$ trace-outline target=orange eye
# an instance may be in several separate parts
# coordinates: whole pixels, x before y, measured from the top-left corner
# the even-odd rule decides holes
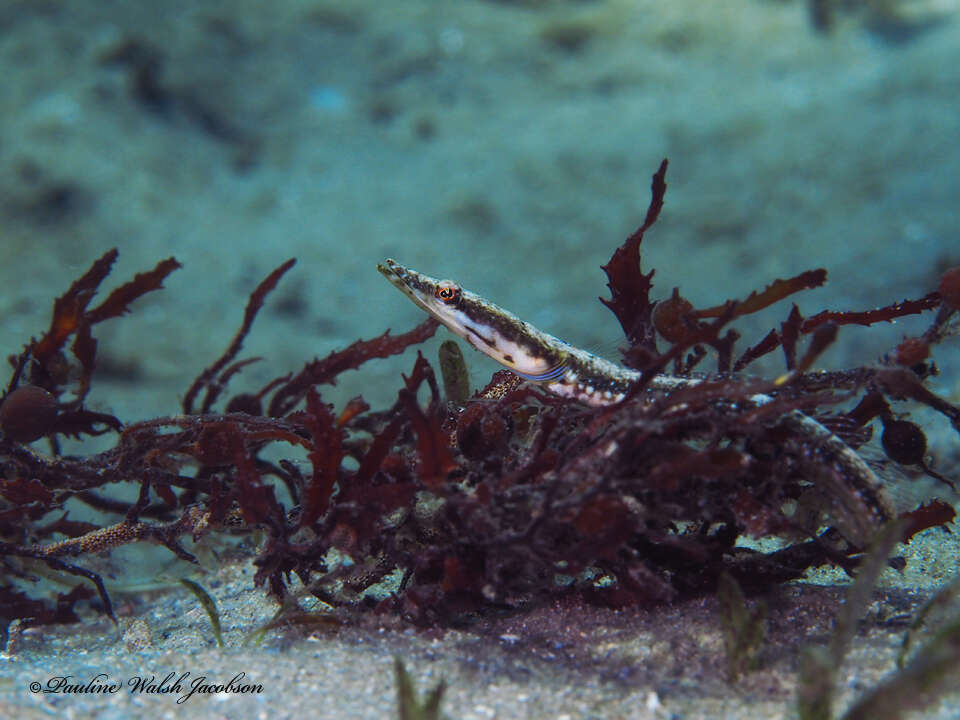
[[[456,285],[450,284],[441,284],[436,287],[435,293],[435,297],[447,304],[455,303],[458,299],[460,294],[460,289]]]

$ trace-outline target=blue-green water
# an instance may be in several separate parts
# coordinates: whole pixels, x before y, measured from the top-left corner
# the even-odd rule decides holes
[[[931,291],[942,268],[960,260],[956,232],[960,121],[956,105],[958,25],[946,10],[911,2],[899,20],[867,8],[836,13],[830,33],[813,31],[805,4],[741,0],[715,8],[696,2],[405,2],[223,3],[207,8],[188,3],[4,4],[0,54],[4,111],[0,116],[4,262],[3,339],[11,348],[47,323],[48,301],[108,247],[121,248],[116,281],[173,254],[185,265],[135,319],[103,328],[104,352],[139,367],[141,383],[173,390],[226,345],[255,282],[290,256],[300,259],[258,324],[247,348],[267,360],[245,374],[251,385],[361,336],[409,327],[420,319],[373,269],[384,256],[458,281],[575,344],[614,347],[620,336],[614,317],[595,300],[606,289],[600,266],[642,218],[649,196],[649,178],[663,156],[671,159],[665,212],[644,245],[645,265],[657,269],[655,295],[668,295],[675,285],[699,307],[742,296],[772,280],[823,265],[831,272],[828,287],[797,299],[806,315],[829,308],[864,309]],[[889,332],[845,330],[828,365],[869,363],[922,321]],[[784,318],[785,306],[744,327],[749,341]],[[396,367],[370,370],[379,382],[390,384]]]
[[[814,29],[807,2],[656,0],[485,0],[303,1],[31,3],[0,1],[0,337],[8,355],[48,325],[50,301],[109,247],[121,248],[110,288],[172,254],[185,265],[158,292],[138,302],[133,315],[98,326],[103,373],[90,401],[128,421],[175,412],[190,380],[229,344],[252,287],[290,256],[299,258],[256,322],[244,353],[265,358],[233,381],[246,390],[356,339],[410,328],[423,318],[374,269],[386,257],[459,282],[576,345],[616,348],[620,327],[596,297],[607,292],[601,266],[646,213],[651,175],[663,157],[671,159],[665,210],[644,244],[644,266],[656,269],[655,295],[668,296],[675,285],[698,306],[714,305],[807,269],[827,267],[829,286],[795,298],[805,315],[829,309],[867,309],[932,291],[943,268],[960,263],[956,204],[960,195],[960,16],[951,2],[838,3],[829,32]],[[879,329],[844,328],[824,363],[828,368],[872,363],[907,334],[921,333],[929,317]],[[413,353],[345,375],[324,397],[338,403],[360,392],[377,405],[391,401]],[[932,387],[953,402],[960,400],[960,364],[955,346],[945,344],[935,358],[943,373]],[[938,420],[929,434],[941,468],[956,462],[956,436]],[[751,342],[786,317],[786,304],[738,325]],[[475,385],[485,384],[493,365],[471,354]]]

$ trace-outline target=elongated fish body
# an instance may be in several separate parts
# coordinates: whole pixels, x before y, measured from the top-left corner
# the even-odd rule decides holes
[[[524,379],[542,384],[554,394],[597,406],[613,404],[623,399],[631,383],[639,378],[640,374],[573,346],[532,326],[515,315],[451,281],[432,278],[389,259],[377,269],[395,286],[426,312],[476,349],[494,359]]]
[[[389,281],[422,309],[476,349],[494,359],[524,379],[541,384],[554,394],[595,406],[612,405],[624,399],[631,384],[639,378],[641,374],[580,349],[536,328],[504,309],[448,280],[438,280],[388,259],[377,268]],[[867,543],[875,526],[895,516],[892,506],[879,479],[859,454],[819,422],[797,410],[791,410],[781,420],[802,435],[838,468],[842,469],[847,479],[847,502],[862,503],[869,511],[869,519],[863,527],[854,527],[845,522],[844,533],[858,543]],[[702,384],[702,379],[664,375],[653,377],[647,389],[669,392]],[[754,408],[772,401],[771,396],[759,393],[748,398]],[[845,512],[837,517],[859,517],[858,513]]]

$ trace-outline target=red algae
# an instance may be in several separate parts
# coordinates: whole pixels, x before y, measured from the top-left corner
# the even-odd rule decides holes
[[[928,405],[960,431],[960,410],[925,387],[935,346],[950,337],[956,281],[948,270],[937,292],[866,311],[828,310],[807,317],[793,304],[782,324],[736,355],[739,334],[730,323],[826,281],[826,271],[817,268],[700,310],[675,292],[659,303],[651,298],[653,272],[641,270],[641,244],[664,207],[666,160],[653,177],[652,199],[643,224],[616,250],[605,268],[611,297],[603,300],[625,331],[624,361],[643,373],[622,403],[597,409],[552,396],[508,373],[497,373],[488,386],[459,405],[442,397],[431,365],[419,352],[409,375],[398,377],[396,402],[375,411],[359,396],[337,410],[323,400],[321,387],[375,359],[397,355],[431,337],[439,326],[431,319],[405,333],[360,340],[290,373],[282,369],[262,389],[230,392],[252,360],[237,358],[261,308],[295,261],[280,264],[251,294],[240,327],[225,352],[188,383],[181,414],[128,424],[84,406],[96,361],[95,324],[128,313],[137,297],[157,289],[178,264],[172,257],[125,284],[92,310],[89,303],[117,257],[107,252],[55,302],[51,327],[16,358],[0,411],[0,524],[4,574],[25,575],[37,564],[84,580],[55,598],[4,587],[0,600],[5,616],[33,624],[73,622],[75,602],[98,594],[106,614],[113,614],[101,578],[82,566],[84,556],[141,540],[161,545],[182,559],[197,562],[181,541],[213,542],[218,535],[258,534],[255,583],[282,599],[294,574],[317,597],[336,606],[394,614],[422,625],[449,624],[494,608],[525,607],[558,595],[615,607],[651,605],[712,593],[724,577],[755,593],[803,575],[809,568],[832,564],[851,571],[872,532],[895,515],[878,480],[851,460],[880,420],[882,446],[892,461],[929,470],[925,428],[905,418],[904,401]],[[825,348],[843,339],[842,325],[869,325],[938,309],[929,331],[879,363],[824,373],[810,370]],[[115,447],[81,457],[59,454],[56,437],[115,433]],[[944,502],[937,501],[906,511],[910,536],[953,519]],[[734,374],[779,347],[788,373],[771,381]],[[700,373],[698,383],[671,391],[651,389],[650,379],[667,369],[688,376],[713,357],[717,369]],[[102,524],[69,522],[63,505],[72,498],[103,513]],[[779,538],[783,548],[766,554],[737,543],[743,536]],[[365,595],[396,570],[402,578],[385,600],[364,600]],[[121,502],[100,493],[110,483],[134,484],[137,501]],[[73,399],[66,400],[68,351],[80,372]],[[328,567],[331,548],[351,556],[352,563]],[[278,461],[264,459],[267,447],[299,453]],[[26,444],[48,437],[53,453],[44,456]]]

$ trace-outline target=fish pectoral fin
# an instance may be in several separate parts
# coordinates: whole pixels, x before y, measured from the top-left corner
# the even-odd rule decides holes
[[[534,374],[521,372],[519,369],[511,368],[512,372],[522,378],[534,382],[547,382],[559,380],[566,371],[565,364],[561,363],[552,368],[541,373]]]

